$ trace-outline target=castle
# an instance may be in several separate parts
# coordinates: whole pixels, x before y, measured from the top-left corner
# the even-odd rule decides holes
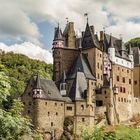
[[[43,132],[46,138],[53,137],[58,140],[63,132],[64,120],[68,117],[73,118],[73,134],[80,135],[82,128],[93,127],[103,122],[112,125],[119,124],[129,120],[134,115],[140,112],[140,52],[138,47],[131,48],[131,45],[126,49],[122,40],[109,35],[102,31],[100,31],[100,37],[95,32],[94,26],[89,26],[88,21],[85,29],[80,36],[75,35],[74,22],[68,22],[63,32],[58,25],[55,29],[53,44],[53,56],[54,60],[53,65],[53,81],[51,80],[43,79],[36,75],[31,78],[21,98],[24,105],[24,115],[30,116],[35,127],[39,127]]]

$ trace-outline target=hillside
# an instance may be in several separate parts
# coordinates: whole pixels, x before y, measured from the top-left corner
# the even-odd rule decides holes
[[[51,79],[52,75],[52,64],[46,64],[46,63],[42,61],[36,60],[31,59],[24,55],[20,54],[15,54],[12,52],[7,53],[3,52],[2,52],[0,56],[0,71],[4,71],[9,78],[10,80],[11,87],[11,91],[10,92],[12,96],[18,96],[22,94],[25,88],[27,82],[31,76],[31,75],[35,74],[39,74],[41,76],[45,78],[46,76],[49,79]]]

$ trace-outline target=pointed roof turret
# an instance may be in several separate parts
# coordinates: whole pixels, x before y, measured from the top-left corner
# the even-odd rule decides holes
[[[34,88],[35,89],[41,89],[40,79],[39,74],[37,74],[35,83]]]
[[[87,22],[85,31],[83,36],[82,45],[83,48],[99,47],[99,42],[96,35],[94,33],[88,23],[89,22]]]
[[[109,45],[110,48],[115,48],[114,45],[112,37],[112,33],[110,36]]]
[[[55,28],[55,30],[54,41],[57,40],[63,40],[62,32],[59,26],[59,23],[57,28]]]

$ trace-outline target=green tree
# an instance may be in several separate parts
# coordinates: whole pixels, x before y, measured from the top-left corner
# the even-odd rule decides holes
[[[7,101],[7,97],[10,96],[10,91],[9,93],[11,86],[10,88],[10,83],[8,78],[5,74],[4,72],[0,72],[0,139],[3,140],[22,140],[23,135],[27,134],[30,130],[30,124],[29,119],[23,117],[21,113],[23,108],[23,107],[22,103],[18,100],[13,100],[13,103],[10,109],[9,110],[5,109],[4,105],[3,104],[4,101]]]
[[[140,49],[140,37],[136,37],[138,38],[134,38],[125,43],[125,46],[128,47],[130,43],[132,47],[139,47]]]

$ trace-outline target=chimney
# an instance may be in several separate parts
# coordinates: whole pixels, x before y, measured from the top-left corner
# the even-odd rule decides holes
[[[100,41],[103,41],[104,39],[104,32],[102,31],[100,31]]]
[[[74,22],[69,22],[69,27],[71,31],[71,29],[74,30]]]
[[[82,37],[83,37],[85,32],[83,30],[82,33]]]
[[[94,30],[94,26],[92,26],[94,25],[90,26],[90,28],[94,36],[95,31]]]

